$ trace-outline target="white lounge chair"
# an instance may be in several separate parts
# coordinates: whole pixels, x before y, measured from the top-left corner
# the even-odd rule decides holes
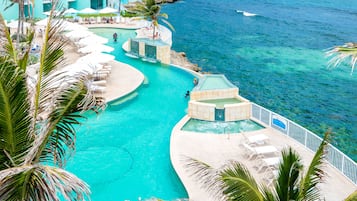
[[[264,169],[267,170],[272,169],[276,169],[279,164],[280,164],[281,158],[279,157],[273,157],[269,158],[262,158],[259,164],[256,165],[256,166],[258,170],[258,172],[262,172]]]
[[[279,171],[275,169],[270,169],[270,170],[266,172],[263,178],[263,180],[267,183],[265,184],[269,187],[272,187],[273,183],[274,185],[274,180],[275,182],[278,176],[279,172]]]
[[[265,155],[275,155],[278,151],[279,150],[275,147],[270,145],[257,147],[253,147],[248,144],[244,143],[243,142],[243,146],[246,150],[246,152],[245,154],[249,160],[252,159],[256,157],[263,157]]]
[[[247,141],[249,144],[250,145],[262,145],[266,144],[269,140],[268,136],[267,136],[263,134],[260,134],[256,135],[247,137]]]

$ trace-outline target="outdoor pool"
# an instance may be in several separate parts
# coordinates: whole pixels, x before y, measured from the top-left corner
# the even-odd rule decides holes
[[[93,201],[122,201],[126,200],[137,201],[139,197],[144,198],[156,197],[166,200],[172,200],[187,197],[187,193],[171,165],[169,154],[170,137],[173,126],[185,115],[188,101],[184,96],[187,90],[191,90],[193,86],[192,80],[193,76],[186,72],[174,67],[148,63],[126,57],[121,47],[122,43],[129,37],[135,35],[134,30],[104,29],[94,29],[93,32],[110,39],[109,45],[116,49],[113,53],[119,61],[127,63],[137,68],[146,76],[146,83],[138,89],[134,98],[129,98],[125,101],[113,101],[104,112],[99,115],[88,113],[86,122],[79,128],[77,139],[77,148],[73,158],[68,163],[66,169],[75,174],[89,184],[92,192],[91,197]],[[118,42],[113,42],[111,38],[114,31],[118,33]]]
[[[203,133],[224,134],[233,133],[237,133],[251,131],[259,130],[264,128],[263,126],[251,120],[245,120],[229,122],[221,121],[207,121],[194,119],[190,119],[182,128],[181,130],[185,131],[189,131]]]

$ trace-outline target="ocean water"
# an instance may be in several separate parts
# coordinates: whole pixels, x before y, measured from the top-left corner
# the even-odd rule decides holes
[[[342,1],[324,0],[307,1],[281,0],[258,0],[254,1],[246,0],[185,0],[172,4],[168,4],[163,7],[163,12],[168,13],[170,22],[175,28],[173,35],[173,49],[177,51],[183,51],[192,62],[198,64],[206,72],[225,74],[227,78],[240,88],[240,94],[254,102],[285,116],[321,136],[328,128],[332,128],[333,134],[332,143],[355,160],[357,160],[357,108],[357,72],[350,74],[351,68],[346,64],[334,69],[328,68],[327,61],[325,54],[326,49],[352,41],[357,41],[357,1],[351,0]],[[247,11],[258,15],[251,17],[247,17],[235,10]]]

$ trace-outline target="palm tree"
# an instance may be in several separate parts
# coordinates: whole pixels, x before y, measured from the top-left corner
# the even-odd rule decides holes
[[[331,132],[326,132],[324,138],[316,152],[308,168],[304,171],[303,165],[301,161],[301,157],[291,147],[282,151],[282,161],[279,166],[276,180],[273,183],[273,187],[270,188],[264,184],[259,184],[244,165],[238,162],[233,162],[225,166],[225,168],[217,170],[202,162],[191,158],[189,158],[187,164],[188,168],[199,181],[217,200],[248,201],[280,201],[303,200],[319,200],[321,196],[320,197],[319,191],[316,187],[321,181],[325,174],[323,170],[323,162],[325,158],[326,146],[328,145],[329,133]]]
[[[342,63],[344,61],[350,59],[351,61],[351,74],[353,73],[357,59],[357,43],[353,43],[351,42],[346,44],[342,46],[337,46],[330,49],[326,52],[327,57],[331,57],[329,61],[329,65],[335,67]]]
[[[7,8],[14,6],[12,5],[18,4],[18,26],[16,40],[18,44],[20,41],[20,35],[21,37],[24,33],[24,24],[25,20],[24,5],[24,0],[9,0],[10,2],[10,4],[3,10],[9,9]],[[4,1],[7,2],[7,0]]]
[[[0,200],[32,201],[43,200],[60,200],[60,197],[69,200],[83,200],[88,197],[90,192],[87,184],[63,168],[69,156],[75,149],[76,132],[73,126],[80,124],[79,120],[84,117],[81,112],[89,110],[97,110],[100,105],[88,90],[87,83],[87,76],[83,74],[68,76],[56,70],[59,65],[63,64],[63,48],[65,44],[59,33],[61,29],[61,19],[52,20],[53,6],[44,36],[39,62],[33,73],[29,73],[33,66],[28,66],[28,60],[34,33],[31,29],[27,36],[27,42],[20,53],[15,48],[5,24],[2,16],[0,14],[0,39],[3,43],[0,58],[0,190]]]
[[[155,0],[141,0],[143,1],[139,1],[133,2],[133,5],[128,7],[128,11],[131,12],[144,19],[151,21],[153,28],[153,34],[152,36],[154,40],[156,35],[156,32],[155,27],[156,29],[159,25],[158,21],[160,20],[162,21],[167,25],[168,25],[170,29],[174,30],[173,26],[165,19],[168,19],[168,15],[165,13],[161,13],[161,6],[156,3]]]

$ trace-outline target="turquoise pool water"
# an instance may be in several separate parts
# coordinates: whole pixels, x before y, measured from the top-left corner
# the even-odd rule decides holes
[[[207,75],[200,79],[198,85],[193,89],[196,91],[215,90],[221,89],[238,88],[235,86],[226,79],[225,76],[221,75]]]
[[[117,42],[110,41],[109,45],[117,49],[113,53],[118,61],[122,61],[134,66],[146,76],[146,83],[137,90],[136,97],[128,98],[126,102],[115,101],[109,105],[106,111],[97,116],[93,114],[87,114],[88,119],[79,130],[77,140],[77,150],[72,159],[68,162],[67,169],[85,181],[90,185],[92,193],[91,197],[93,201],[121,201],[126,200],[137,201],[139,197],[143,198],[158,197],[166,200],[187,197],[187,194],[171,165],[169,154],[169,140],[173,126],[184,116],[187,105],[187,100],[184,96],[187,90],[191,90],[193,86],[192,80],[193,76],[177,68],[148,63],[126,57],[121,47],[126,38],[134,35],[133,31],[113,29],[94,29],[93,32],[110,39],[114,31],[120,34]]]
[[[190,119],[182,128],[181,130],[186,131],[190,131],[202,133],[226,134],[231,133],[235,133],[259,130],[264,128],[263,126],[251,120],[244,120],[231,122],[215,121],[215,122],[199,120],[195,119]]]

